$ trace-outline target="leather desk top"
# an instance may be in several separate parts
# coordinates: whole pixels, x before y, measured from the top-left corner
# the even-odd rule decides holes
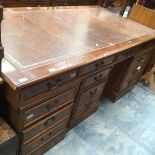
[[[55,75],[99,59],[116,53],[136,45],[155,38],[155,31],[148,28],[135,22],[118,16],[104,8],[98,6],[84,7],[52,7],[30,8],[8,8],[4,9],[4,18],[1,29],[2,35],[2,43],[4,47],[5,57],[2,63],[2,71],[5,81],[14,89],[27,86],[42,79],[51,77]]]

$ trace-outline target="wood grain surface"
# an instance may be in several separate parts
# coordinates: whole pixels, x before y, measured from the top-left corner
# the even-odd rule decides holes
[[[120,17],[101,7],[97,6],[92,6],[90,7],[51,7],[29,8],[6,8],[4,11],[4,20],[2,23],[2,41],[5,51],[5,59],[3,60],[2,69],[4,80],[14,89],[28,85],[36,81],[47,78],[78,67],[99,59],[103,58],[121,51],[128,48],[155,38],[155,31],[152,30],[133,21]]]

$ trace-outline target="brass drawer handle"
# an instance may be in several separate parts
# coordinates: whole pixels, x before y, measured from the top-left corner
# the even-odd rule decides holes
[[[44,126],[47,126],[51,124],[51,123],[55,123],[56,119],[56,117],[54,116],[49,120],[47,120],[44,124]]]
[[[128,56],[128,52],[126,52],[122,53],[123,56],[127,57]]]
[[[92,102],[93,101],[89,101],[86,105],[85,103],[85,108],[87,108],[91,106]]]
[[[95,66],[95,68],[99,68],[100,67],[99,63],[96,63]]]
[[[53,84],[50,82],[47,83],[47,85],[48,89],[52,89],[56,87],[60,84],[61,80],[62,79],[56,79],[54,83]]]
[[[89,94],[91,95],[89,96],[94,96],[96,94],[97,90],[97,88],[93,89],[95,90],[91,90]]]
[[[49,104],[46,106],[47,110],[51,111],[51,105]]]
[[[41,138],[41,142],[45,141],[44,140],[44,138]]]
[[[102,74],[97,75],[99,76],[94,77],[94,80],[97,81],[101,80],[102,78]]]
[[[52,136],[53,133],[51,132],[50,131],[49,136]]]
[[[53,83],[49,82],[47,84],[48,89],[51,89],[57,86],[57,83],[51,84]]]
[[[100,64],[103,65],[105,64],[105,61],[101,61]]]
[[[129,81],[128,82],[129,85],[132,84],[133,80],[131,80]]]
[[[55,99],[54,103],[53,107],[54,105],[59,103],[59,100],[56,100]]]
[[[53,107],[54,109],[55,107],[59,102],[59,100],[55,100],[53,104],[47,104],[47,106],[46,107],[48,111],[51,111]]]

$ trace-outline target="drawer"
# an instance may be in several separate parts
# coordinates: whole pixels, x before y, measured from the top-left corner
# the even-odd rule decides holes
[[[93,75],[87,78],[84,84],[83,83],[83,87],[87,87],[91,85],[101,81],[107,77],[109,73],[111,68],[109,68],[107,69],[102,71],[98,73],[96,73]]]
[[[136,84],[138,80],[137,78],[133,79],[129,79],[124,81],[122,85],[121,90],[122,91],[127,88]]]
[[[85,66],[80,69],[80,75],[83,75],[97,70],[102,69],[103,69],[103,67],[109,64],[113,63],[114,59],[115,56],[112,56],[105,58],[101,60],[90,64]]]
[[[93,106],[98,104],[99,102],[99,98],[101,95],[102,94],[98,95],[94,98],[92,98],[81,104],[79,104],[76,110],[74,118],[75,116],[76,118],[76,116],[81,114],[87,111],[93,107]]]
[[[124,51],[121,52],[121,53],[117,55],[117,61],[128,58],[128,50]]]
[[[148,52],[154,48],[155,40],[150,40],[152,41],[149,41],[134,47],[131,49],[129,49],[128,56],[141,55],[143,53]]]
[[[146,68],[146,64],[141,65],[137,66],[136,67],[130,70],[129,71],[126,77],[126,79],[137,78],[139,78],[142,74]]]
[[[68,121],[64,121],[64,122],[49,130],[43,134],[39,136],[29,143],[22,148],[22,155],[26,155],[30,153],[31,152],[32,152],[37,148],[43,145],[47,142],[51,140],[52,138],[53,140],[55,136],[60,134],[61,133],[66,131],[67,127],[67,125]]]
[[[23,113],[23,119],[24,125],[31,123],[36,120],[41,118],[47,115],[48,115],[53,112],[60,108],[66,104],[70,102],[73,102],[78,89],[79,88],[75,88],[73,89],[68,91],[47,101],[39,105],[28,110]]]
[[[23,143],[29,140],[33,137],[48,129],[52,127],[61,121],[65,118],[69,118],[71,113],[72,105],[68,105],[68,106],[60,110],[54,114],[50,116],[49,116],[41,121],[30,127],[22,131],[22,141]]]
[[[75,5],[75,4],[74,0],[54,0],[52,3],[53,6],[66,6]]]
[[[153,53],[146,53],[148,54],[144,54],[135,58],[134,59],[132,63],[130,68],[137,67],[140,65],[146,65],[146,64],[149,60],[151,58],[151,54]]]
[[[75,79],[77,76],[77,70],[72,71],[67,73],[65,73],[56,77],[54,77],[42,82],[39,82],[39,83],[23,89],[22,91],[22,95],[23,99],[24,100],[28,99],[32,97],[40,94],[47,91],[56,89],[57,88],[70,81]]]
[[[93,97],[99,93],[102,92],[106,83],[106,81],[105,81],[100,84],[92,88],[91,88],[88,90],[80,94],[79,101],[79,102],[83,102],[84,100],[88,98]]]
[[[42,155],[47,151],[53,147],[65,138],[65,133],[67,132],[62,132],[62,133],[55,137],[55,138],[48,141],[46,142],[48,143],[46,143],[40,147],[35,149],[34,151],[29,154],[30,155]]]

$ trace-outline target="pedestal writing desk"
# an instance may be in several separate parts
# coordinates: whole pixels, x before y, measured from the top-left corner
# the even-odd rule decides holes
[[[151,57],[155,52],[155,31],[152,30],[137,23],[117,16],[102,7],[93,6],[91,7],[64,7],[54,8],[50,7],[46,8],[20,8],[4,9],[4,19],[2,23],[2,41],[5,51],[5,57],[2,63],[2,73],[5,84],[5,97],[7,102],[5,110],[8,110],[8,119],[17,132],[20,140],[19,150],[18,154],[26,155],[31,154],[41,154],[49,149],[63,139],[67,130],[75,126],[81,121],[97,110],[98,106],[98,100],[102,94],[106,96],[113,101],[117,100],[122,96],[131,90],[145,70]]]

